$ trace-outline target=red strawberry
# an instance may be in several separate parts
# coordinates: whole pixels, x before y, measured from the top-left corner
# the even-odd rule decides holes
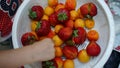
[[[21,38],[21,41],[24,47],[25,46],[33,43],[37,40],[35,36],[32,32],[28,32],[24,34],[23,34]]]
[[[91,3],[87,3],[81,6],[80,8],[81,14],[85,17],[92,17],[96,15],[97,13],[97,8],[95,4],[90,2]]]
[[[67,9],[63,8],[61,10],[60,8],[57,12],[57,20],[62,23],[63,23],[69,20],[70,16],[70,13]]]
[[[88,45],[86,49],[86,50],[88,54],[88,55],[93,56],[98,56],[100,54],[101,50],[100,46],[94,41],[91,41]]]
[[[64,46],[62,51],[63,51],[64,56],[68,59],[72,59],[76,58],[78,54],[78,50],[76,46],[71,46],[68,45]]]
[[[52,26],[54,26],[58,24],[57,16],[56,13],[54,13],[50,15],[49,18],[49,22],[50,22]]]
[[[0,11],[1,14],[0,15],[1,19],[0,17],[0,25],[1,37],[4,37],[10,34],[12,30],[12,23],[11,18],[8,16],[9,15],[1,10]]]
[[[3,28],[1,31],[1,37],[4,37],[10,34],[12,30],[12,22],[10,22],[4,27],[8,27],[7,28]]]
[[[2,29],[3,24],[2,26],[3,23],[2,21],[3,19],[4,18],[0,18],[0,32]],[[4,12],[1,10],[0,11],[0,17],[2,17]]]
[[[6,23],[3,23],[3,18],[0,18],[0,32],[3,28],[3,25]]]
[[[35,20],[40,21],[40,20],[42,17],[44,13],[44,11],[42,7],[37,5],[35,6],[34,6],[30,9],[29,16],[31,19]]]
[[[48,34],[51,30],[50,23],[46,20],[42,20],[37,24],[36,33],[38,36],[44,36],[48,35]]]
[[[58,33],[58,36],[64,41],[66,41],[71,38],[73,30],[69,27],[64,27],[63,29],[62,27]]]
[[[74,33],[72,34],[74,34],[72,39],[75,44],[83,44],[86,39],[86,30],[84,28],[80,27],[78,27],[75,31],[74,29]]]

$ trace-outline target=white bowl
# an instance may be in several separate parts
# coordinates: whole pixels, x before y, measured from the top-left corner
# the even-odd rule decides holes
[[[78,8],[83,4],[88,2],[92,2],[96,4],[98,9],[98,13],[94,18],[95,22],[95,26],[94,29],[98,31],[100,35],[100,37],[98,41],[97,42],[100,46],[101,47],[101,51],[100,55],[91,59],[90,62],[84,64],[79,62],[76,58],[74,61],[75,61],[75,68],[102,68],[105,63],[108,59],[110,55],[113,48],[114,38],[115,33],[114,30],[114,23],[112,15],[108,7],[104,1],[105,0],[77,0],[77,8]],[[12,35],[13,42],[13,46],[14,48],[18,48],[22,47],[21,40],[20,42],[22,34],[27,33],[25,32],[31,31],[30,26],[30,20],[28,16],[29,11],[27,10],[30,9],[33,5],[37,4],[42,5],[40,6],[45,7],[47,4],[47,0],[24,0],[24,1],[19,8],[16,14],[14,21]],[[59,0],[59,2],[63,2],[64,4],[65,0]]]

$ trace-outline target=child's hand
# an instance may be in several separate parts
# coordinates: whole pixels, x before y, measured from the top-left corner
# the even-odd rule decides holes
[[[34,44],[22,47],[22,48],[13,49],[4,51],[0,51],[0,68],[16,68],[22,65],[28,64],[39,61],[44,61],[53,59],[55,56],[54,44],[52,40],[48,38],[45,39],[34,43]]]
[[[36,56],[37,58],[37,54],[39,58],[40,56],[40,61],[43,61],[53,59],[55,57],[55,53],[54,50],[55,52],[54,48],[54,44],[52,40],[48,38],[47,38],[41,41],[35,42],[33,45],[32,43],[33,49],[34,47],[36,51],[37,49],[37,51],[36,55],[32,55],[35,57]]]

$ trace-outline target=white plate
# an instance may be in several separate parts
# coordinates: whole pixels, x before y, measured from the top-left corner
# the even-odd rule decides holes
[[[12,34],[11,32],[8,36],[2,37],[0,35],[0,42],[2,42],[6,40],[11,37],[11,33]]]
[[[114,42],[114,38],[115,34],[114,29],[114,23],[112,15],[108,7],[104,1],[102,0],[77,0],[77,8],[78,8],[83,4],[88,2],[92,2],[96,4],[98,9],[98,12],[97,16],[94,17],[95,23],[95,27],[94,29],[98,31],[100,35],[100,37],[98,41],[97,42],[100,46],[101,47],[101,51],[100,55],[91,59],[90,62],[84,64],[78,61],[78,59],[73,60],[75,61],[75,68],[102,68],[102,67],[108,59],[112,51]],[[16,14],[14,21],[12,34],[13,44],[14,48],[18,48],[22,47],[21,41],[20,40],[22,35],[27,32],[30,31],[31,31],[30,26],[30,20],[28,16],[29,11],[28,11],[33,5],[37,4],[43,6],[41,7],[45,7],[47,4],[47,0],[25,0],[21,5],[19,8],[17,13]],[[59,0],[59,2],[63,2],[64,4],[65,0]],[[35,66],[34,68],[36,68]]]

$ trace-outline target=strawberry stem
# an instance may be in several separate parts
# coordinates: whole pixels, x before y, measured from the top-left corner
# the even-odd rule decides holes
[[[66,20],[68,18],[66,14],[67,13],[62,13],[58,14],[58,19],[59,21]]]
[[[53,62],[47,61],[46,60],[46,65],[53,65]]]
[[[93,19],[93,17],[88,14],[87,16],[86,14],[86,18]]]
[[[73,35],[75,37],[79,36],[78,35],[77,32],[78,34],[78,30],[74,30]]]
[[[45,64],[43,64],[44,67],[42,68],[46,67],[44,68],[55,68],[54,63],[51,61],[45,61]]]
[[[29,44],[33,44],[34,43],[36,39],[35,40],[35,36],[28,36]]]
[[[68,40],[66,43],[71,46],[75,45],[75,44],[72,40]]]
[[[41,26],[41,21],[37,23],[36,32]]]
[[[33,19],[37,17],[37,16],[36,12],[32,11],[31,9],[29,12],[29,16]]]

